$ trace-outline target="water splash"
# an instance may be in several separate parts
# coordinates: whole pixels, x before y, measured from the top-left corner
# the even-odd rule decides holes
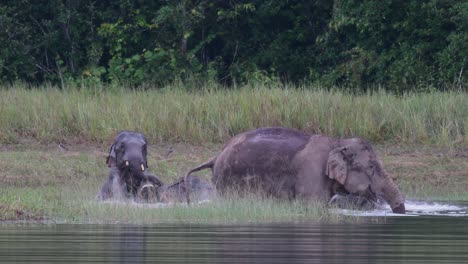
[[[160,203],[162,202],[154,203],[143,203],[137,202],[133,200],[109,200],[105,201],[100,201],[100,203],[110,204],[112,205],[121,206],[125,206],[141,208],[146,208],[150,209],[159,208],[165,208],[187,206],[187,204],[183,202],[179,203],[180,202],[174,203]],[[190,204],[193,205],[200,205],[211,202],[211,200],[203,200]]]
[[[458,203],[452,204],[445,202],[437,202],[415,201],[408,201],[407,205],[407,209],[410,213],[418,215],[431,215],[454,216],[468,216],[468,204]]]
[[[392,213],[391,208],[387,205],[383,206],[380,208],[372,210],[366,210],[362,211],[360,210],[338,209],[333,211],[338,214],[358,216],[429,216],[443,216],[464,217],[468,217],[468,203],[458,202],[451,203],[445,202],[435,202],[425,201],[409,200],[405,202],[406,211],[407,211],[405,215]]]

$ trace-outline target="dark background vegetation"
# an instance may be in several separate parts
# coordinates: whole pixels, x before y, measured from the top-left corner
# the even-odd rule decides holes
[[[46,83],[65,85],[71,83],[87,84],[116,82],[136,86],[147,83],[158,86],[177,81],[195,80],[229,85],[249,82],[272,83],[316,83],[326,86],[335,86],[359,89],[382,86],[391,91],[466,88],[468,57],[468,2],[452,0],[333,0],[291,1],[269,0],[260,1],[208,0],[204,1],[178,0],[169,1],[132,0],[3,0],[0,4],[0,83],[24,82],[36,85]]]

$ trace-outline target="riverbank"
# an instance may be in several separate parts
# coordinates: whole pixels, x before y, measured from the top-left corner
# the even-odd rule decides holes
[[[158,223],[162,222],[231,223],[285,222],[298,221],[331,222],[344,220],[349,217],[332,214],[323,206],[315,203],[307,204],[258,199],[223,200],[202,204],[188,208],[184,204],[159,208],[117,203],[97,203],[94,198],[102,184],[106,179],[108,169],[105,163],[109,144],[92,144],[88,143],[61,145],[57,143],[44,144],[33,141],[24,141],[20,144],[10,145],[1,145],[0,150],[0,220],[22,220],[41,221],[45,219],[55,222],[76,223]],[[468,148],[431,147],[420,145],[409,146],[387,145],[374,145],[376,150],[386,169],[400,187],[407,199],[416,199],[444,201],[468,201]],[[149,161],[150,171],[161,177],[163,181],[168,183],[183,175],[188,169],[206,160],[217,152],[223,144],[211,143],[203,145],[178,143],[174,144],[161,143],[149,146]],[[206,179],[210,179],[210,171],[206,170],[198,174]]]
[[[121,86],[103,85],[61,88],[46,86],[32,88],[19,84],[0,88],[0,220],[48,220],[70,222],[131,222],[142,223],[165,222],[240,222],[315,221],[332,221],[340,217],[330,214],[326,208],[317,204],[287,203],[262,199],[225,200],[189,208],[182,206],[152,209],[109,203],[96,203],[94,197],[107,176],[105,157],[117,131],[127,129],[143,132],[150,142],[149,157],[150,170],[169,183],[182,176],[189,169],[215,155],[226,140],[243,131],[264,126],[282,126],[337,137],[361,137],[371,141],[388,171],[393,177],[407,198],[417,198],[429,200],[468,200],[468,103],[468,93],[462,91],[415,93],[396,95],[382,90],[357,94],[319,87],[277,86],[248,85],[243,87],[206,86],[202,89],[173,85],[160,89],[131,89]],[[209,180],[209,170],[199,174]]]
[[[352,94],[338,90],[328,90],[318,87],[271,87],[252,85],[236,88],[209,86],[193,91],[189,87],[171,86],[157,90],[132,90],[124,87],[104,86],[73,88],[62,90],[52,87],[43,87],[31,89],[18,85],[13,87],[0,87],[0,143],[20,143],[24,137],[45,143],[56,142],[110,142],[117,131],[127,129],[143,132],[153,144],[165,142],[185,142],[194,144],[223,143],[234,135],[257,127],[280,126],[294,128],[313,134],[323,134],[336,137],[362,137],[374,143],[415,144],[446,146],[468,146],[468,93],[462,91],[417,93],[397,95],[382,91],[378,91],[361,94]]]

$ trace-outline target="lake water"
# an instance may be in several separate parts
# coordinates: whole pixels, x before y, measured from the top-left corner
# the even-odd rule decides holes
[[[235,225],[92,225],[87,224],[77,225],[64,224],[44,225],[36,225],[0,224],[0,262],[95,263],[142,263],[146,262],[171,263],[468,263],[468,205],[418,202],[413,201],[407,205],[409,216],[393,216],[387,212],[386,216],[381,216],[383,212],[359,212],[343,211],[337,213],[362,214],[363,221],[358,224],[326,224],[302,223]]]

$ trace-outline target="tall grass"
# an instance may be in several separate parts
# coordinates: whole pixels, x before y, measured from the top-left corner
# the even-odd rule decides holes
[[[99,222],[114,223],[119,221],[126,223],[157,223],[166,222],[175,223],[254,223],[304,221],[323,222],[336,222],[343,221],[346,217],[332,213],[326,205],[317,201],[284,201],[257,197],[253,196],[241,198],[216,198],[209,202],[198,204],[194,203],[189,206],[183,203],[173,204],[151,204],[147,205],[141,204],[118,202],[104,203],[94,201],[83,195],[83,192],[75,193],[71,190],[63,195],[63,205],[56,215],[57,220],[84,222]],[[69,195],[75,198],[70,200]]]
[[[102,146],[101,151],[97,151],[95,146],[88,144],[81,147],[71,146],[69,151],[63,151],[54,144],[45,146],[37,144],[30,146],[21,144],[7,147],[0,146],[0,220],[13,219],[21,219],[30,220],[44,217],[53,221],[71,223],[158,223],[162,222],[235,223],[251,223],[304,221],[311,222],[327,222],[360,221],[356,218],[348,219],[329,210],[325,205],[316,202],[286,201],[263,198],[259,195],[237,197],[233,195],[204,204],[187,206],[183,204],[160,208],[155,205],[145,207],[133,204],[97,202],[95,198],[102,185],[107,179],[109,169],[105,163],[105,157],[108,146]],[[465,150],[453,153],[451,149],[443,151],[437,147],[424,147],[408,152],[411,147],[392,146],[388,151],[385,146],[378,145],[376,149],[389,174],[397,177],[396,181],[407,200],[418,199],[456,201],[468,201],[466,174],[468,170],[468,161],[464,156]],[[190,144],[174,144],[174,152],[170,158],[161,158],[160,154],[167,149],[150,146],[149,160],[151,172],[156,174],[167,184],[173,182],[191,168],[214,154],[221,144],[210,146],[194,146]],[[208,180],[212,173],[207,170],[200,176]]]
[[[351,95],[344,92],[319,89],[307,89],[307,87],[275,88],[260,86],[249,86],[233,89],[222,89],[208,86],[201,91],[194,92],[180,86],[174,86],[158,90],[132,90],[115,87],[104,87],[61,90],[49,86],[39,89],[29,89],[19,86],[0,88],[0,142],[15,142],[22,137],[28,137],[43,141],[54,141],[72,138],[95,141],[109,140],[118,130],[125,129],[143,131],[152,142],[161,141],[185,141],[194,143],[209,142],[222,142],[239,132],[262,126],[283,126],[295,128],[312,133],[320,133],[339,137],[360,136],[376,142],[383,141],[391,141],[401,143],[426,143],[442,145],[450,145],[468,142],[468,94],[464,92],[432,92],[399,96],[382,91],[359,95]]]
[[[6,205],[10,208],[23,210],[31,215],[42,216],[52,221],[66,223],[162,223],[261,223],[301,221],[324,222],[339,222],[347,219],[347,217],[335,214],[328,209],[325,204],[314,201],[283,201],[252,196],[243,198],[218,198],[206,203],[187,205],[182,203],[174,204],[139,204],[132,202],[117,201],[107,202],[99,202],[94,199],[96,194],[94,186],[88,182],[80,181],[75,181],[63,186],[34,188],[30,187],[15,187],[0,189],[0,219],[14,219],[14,212],[9,211],[3,212],[1,205]]]

